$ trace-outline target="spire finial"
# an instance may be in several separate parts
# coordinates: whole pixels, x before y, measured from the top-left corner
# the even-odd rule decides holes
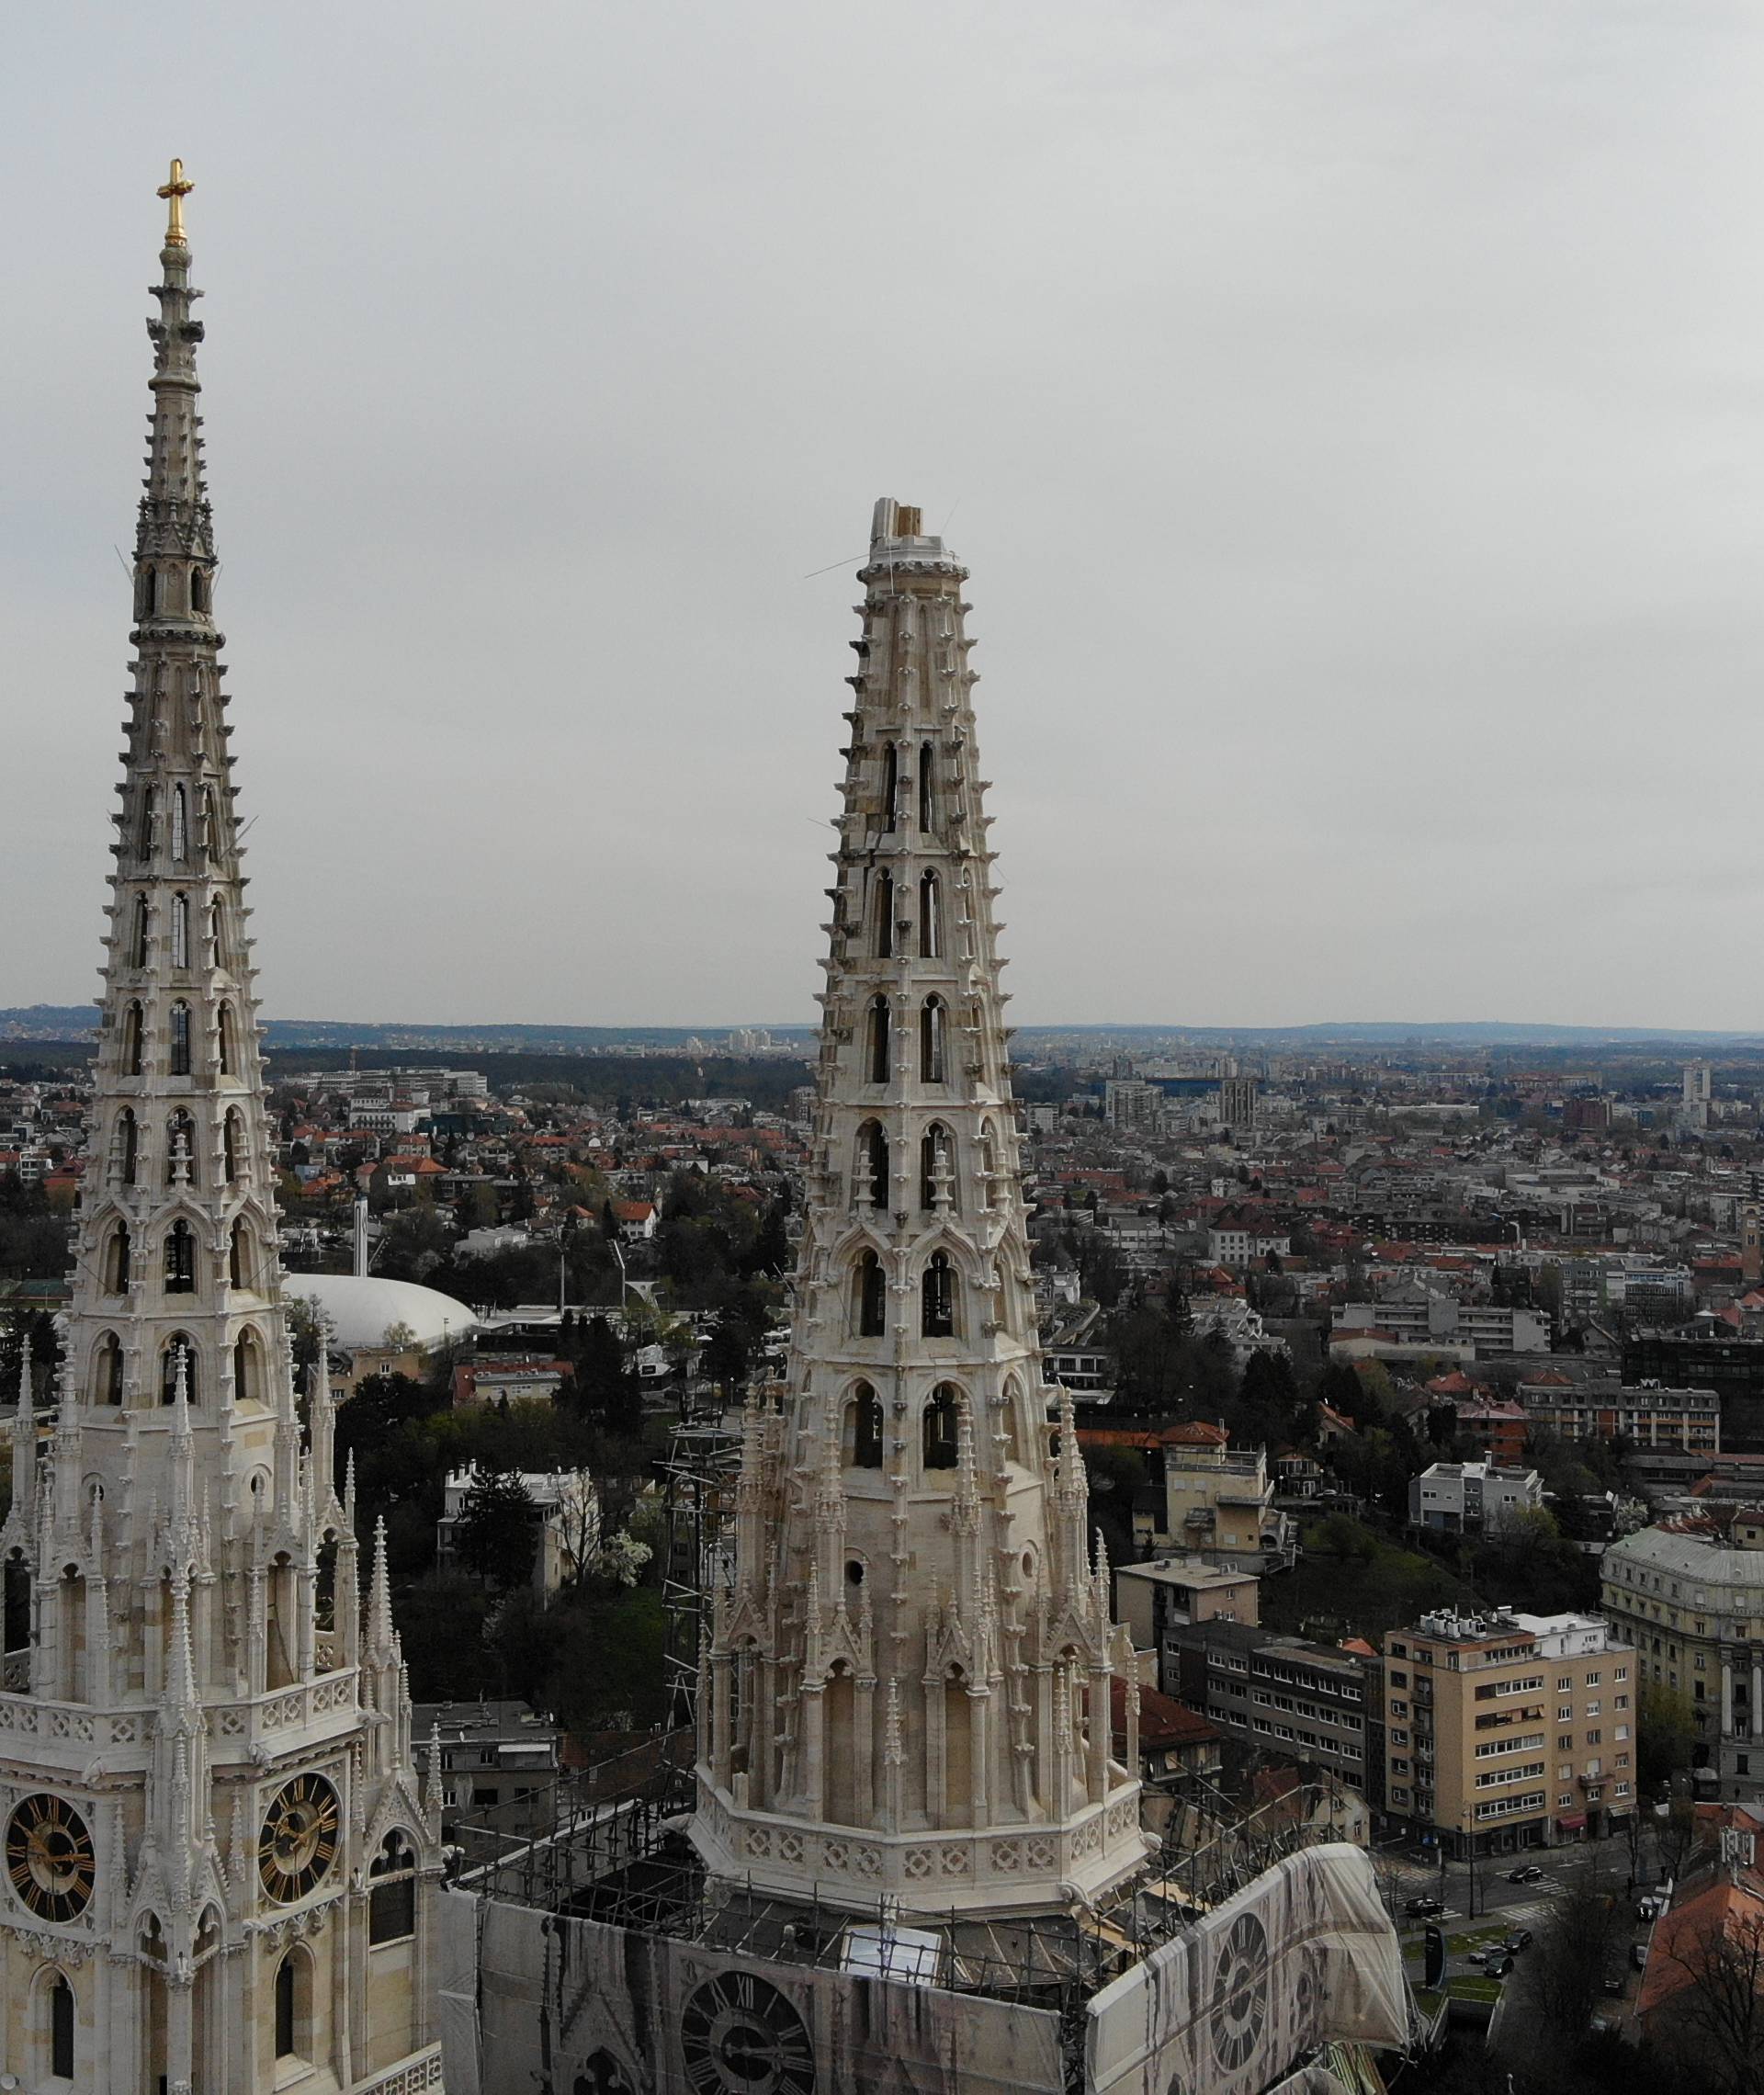
[[[172,158],[168,182],[158,188],[156,195],[168,201],[168,221],[165,238],[165,246],[182,248],[187,245],[183,224],[182,199],[194,188],[194,184],[184,176],[182,159]]]

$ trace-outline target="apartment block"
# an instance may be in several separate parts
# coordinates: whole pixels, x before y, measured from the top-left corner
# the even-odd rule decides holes
[[[1673,1388],[1653,1381],[1632,1386],[1609,1377],[1565,1387],[1555,1382],[1521,1382],[1516,1393],[1531,1424],[1575,1439],[1608,1439],[1621,1434],[1645,1449],[1675,1448],[1689,1453],[1721,1453],[1721,1401],[1714,1388]]]
[[[1490,1854],[1601,1836],[1626,1819],[1634,1809],[1635,1708],[1640,1688],[1638,1655],[1603,1618],[1579,1615],[1535,1616],[1504,1611],[1487,1618],[1437,1612],[1385,1636],[1384,1698],[1386,1808],[1417,1838],[1431,1830],[1453,1855]]]
[[[1202,1557],[1184,1557],[1117,1567],[1114,1573],[1116,1618],[1128,1625],[1136,1649],[1159,1652],[1160,1685],[1165,1676],[1164,1656],[1172,1631],[1213,1620],[1230,1620],[1253,1625],[1259,1622],[1260,1581],[1255,1575],[1211,1564]]]
[[[1170,1629],[1164,1648],[1178,1659],[1176,1694],[1237,1741],[1283,1759],[1329,1769],[1358,1792],[1366,1789],[1369,1752],[1365,1684],[1361,1660],[1350,1651],[1250,1625],[1219,1619]]]

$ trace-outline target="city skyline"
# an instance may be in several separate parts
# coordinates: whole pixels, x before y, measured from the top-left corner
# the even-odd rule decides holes
[[[1756,1029],[1764,1011],[1736,968],[1758,899],[1745,786],[1758,754],[1754,558],[1764,478],[1747,228],[1728,199],[1757,188],[1748,104],[1764,65],[1764,32],[1721,9],[1570,7],[1529,23],[1200,6],[1112,11],[1106,38],[1030,6],[1001,70],[979,13],[939,15],[939,70],[820,12],[785,6],[682,37],[619,7],[552,20],[489,66],[475,17],[443,8],[415,69],[389,17],[236,25],[173,48],[123,10],[20,25],[16,81],[79,72],[88,101],[18,108],[13,131],[36,171],[32,319],[17,342],[25,398],[0,544],[0,611],[15,646],[14,798],[1,849],[0,976],[16,1000],[80,1001],[100,957],[90,855],[105,842],[123,577],[135,251],[168,152],[187,159],[227,358],[209,402],[227,512],[234,682],[266,725],[245,809],[269,1010],[628,1025],[810,1008],[815,890],[834,798],[820,760],[840,691],[854,508],[889,485],[991,580],[978,640],[1002,873],[1023,932],[1004,931],[1014,1012],[1198,1014],[1246,1026],[1498,1009],[1548,1023]],[[153,87],[178,72],[175,136]]]

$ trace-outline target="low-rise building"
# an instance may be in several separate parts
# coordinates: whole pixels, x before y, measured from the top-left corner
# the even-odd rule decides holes
[[[1164,1677],[1161,1661],[1170,1630],[1215,1619],[1231,1620],[1252,1625],[1259,1623],[1260,1580],[1253,1574],[1214,1564],[1200,1557],[1182,1557],[1117,1567],[1114,1573],[1116,1618],[1128,1626],[1136,1650],[1155,1650],[1160,1654],[1160,1682]]]
[[[1606,1834],[1634,1811],[1635,1704],[1639,1695],[1639,1661],[1616,1627],[1599,1617],[1568,1614],[1546,1617],[1506,1612],[1476,1617],[1441,1611],[1385,1636],[1384,1695],[1386,1808],[1417,1838],[1432,1833],[1456,1856],[1493,1853]]]
[[[1543,1508],[1543,1481],[1537,1470],[1487,1462],[1437,1462],[1409,1481],[1409,1523],[1416,1527],[1454,1533],[1481,1533],[1495,1529],[1514,1513]]]
[[[1182,1551],[1235,1569],[1258,1573],[1291,1566],[1295,1553],[1294,1523],[1276,1506],[1264,1448],[1230,1448],[1225,1429],[1200,1421],[1159,1435],[1163,1466],[1163,1528],[1149,1538],[1153,1546],[1162,1552]]]
[[[1675,1448],[1689,1453],[1718,1454],[1721,1450],[1721,1400],[1714,1388],[1673,1388],[1653,1381],[1630,1386],[1612,1377],[1571,1384],[1521,1381],[1516,1393],[1531,1424],[1569,1438],[1608,1440],[1620,1434],[1645,1449]]]
[[[1216,1619],[1170,1630],[1169,1643],[1177,1659],[1176,1694],[1238,1742],[1279,1758],[1328,1769],[1362,1792],[1367,1780],[1365,1688],[1360,1659],[1346,1650],[1250,1625]]]
[[[1331,1333],[1332,1351],[1339,1341],[1351,1350],[1356,1332],[1385,1332],[1396,1346],[1444,1352],[1467,1345],[1477,1358],[1549,1351],[1551,1340],[1551,1319],[1544,1313],[1506,1305],[1462,1303],[1450,1294],[1430,1293],[1406,1298],[1347,1304],[1337,1311]]]
[[[532,1825],[550,1830],[556,1811],[549,1794],[561,1774],[561,1731],[553,1720],[535,1714],[523,1701],[418,1704],[413,1711],[413,1734],[427,1743],[438,1736],[445,1836],[461,1820],[481,1820],[487,1813],[496,1812],[495,1824],[512,1835],[527,1829],[524,1807],[531,1798]]]

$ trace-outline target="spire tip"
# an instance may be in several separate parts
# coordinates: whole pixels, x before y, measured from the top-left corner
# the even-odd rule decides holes
[[[169,180],[156,190],[157,197],[168,202],[168,221],[165,237],[165,246],[182,248],[187,244],[183,224],[182,199],[194,188],[194,184],[185,176],[181,159],[174,158],[170,161]]]

